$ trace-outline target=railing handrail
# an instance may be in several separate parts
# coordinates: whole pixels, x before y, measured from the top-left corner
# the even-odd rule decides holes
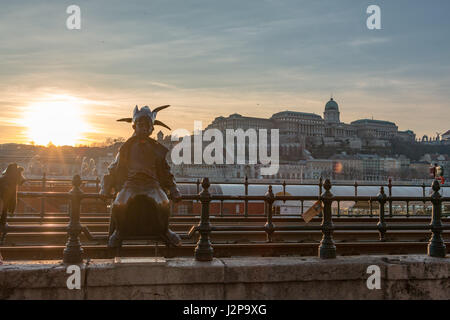
[[[261,195],[224,195],[210,194],[210,201],[243,201],[247,200],[250,201],[265,200],[267,196]],[[18,197],[29,198],[37,197],[38,198],[70,198],[71,196],[69,192],[22,192],[17,192]],[[400,202],[412,201],[423,202],[430,202],[433,198],[430,196],[386,196],[387,201]],[[274,201],[309,201],[322,200],[322,196],[292,196],[274,195]],[[378,202],[377,195],[371,196],[333,196],[330,198],[334,201],[369,201]],[[82,199],[88,198],[93,199],[101,199],[103,200],[114,199],[114,195],[105,196],[98,193],[83,193],[81,196]],[[202,196],[193,194],[191,195],[182,195],[179,197],[183,200],[195,200],[200,201]],[[441,202],[450,202],[450,197],[441,197]]]
[[[244,181],[210,181],[210,185],[219,185],[223,184],[234,185],[268,185],[302,186],[316,186],[318,185],[310,182],[303,182],[293,181],[289,179],[280,181],[253,181],[244,178]],[[357,187],[378,187],[380,186],[389,187],[390,184],[393,187],[423,187],[425,182],[433,181],[433,179],[423,179],[423,184],[411,183],[412,184],[404,183],[397,183],[394,181],[388,182],[374,181],[373,183],[361,182],[363,180],[356,180],[352,183],[348,182],[341,183],[338,179],[334,181],[334,186],[344,186],[355,187],[355,182],[357,183]],[[47,182],[66,182],[69,184],[73,181],[70,179],[46,178],[44,175],[43,178],[37,178],[27,179],[26,182],[41,182],[44,180]],[[177,183],[181,184],[200,185],[200,181],[184,180],[178,180]],[[80,179],[82,183],[97,183],[102,180],[98,177],[96,179],[84,178]],[[447,185],[443,185],[443,187],[447,187]]]

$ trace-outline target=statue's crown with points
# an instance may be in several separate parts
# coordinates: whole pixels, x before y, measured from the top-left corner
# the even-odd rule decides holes
[[[171,105],[166,105],[157,107],[153,111],[147,106],[142,107],[141,109],[136,105],[133,111],[133,117],[131,118],[123,118],[116,121],[121,121],[125,122],[134,123],[140,118],[142,117],[146,117],[150,120],[153,125],[157,125],[162,126],[170,130],[171,130],[169,127],[162,122],[158,120],[156,120],[157,113],[162,110],[170,106]]]

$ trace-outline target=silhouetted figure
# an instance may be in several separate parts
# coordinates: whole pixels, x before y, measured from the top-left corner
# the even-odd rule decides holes
[[[1,215],[0,220],[0,234],[4,235],[6,227],[6,221],[8,212],[12,214],[15,210],[17,201],[17,187],[25,182],[25,178],[23,175],[24,168],[20,167],[15,163],[11,163],[3,173],[0,177],[0,211]]]
[[[168,149],[150,137],[155,125],[167,126],[156,119],[157,112],[169,106],[159,107],[152,111],[146,106],[140,109],[136,106],[133,113],[133,118],[121,119],[117,121],[132,122],[132,126],[135,132],[121,147],[115,161],[108,167],[109,173],[103,179],[101,193],[107,195],[114,189],[117,193],[112,208],[110,231],[110,236],[108,244],[111,247],[120,247],[123,239],[129,237],[136,237],[150,235],[159,235],[169,243],[176,246],[181,244],[180,236],[168,229],[168,223],[170,212],[169,202],[167,194],[175,201],[180,201],[180,195],[166,159]]]
[[[438,164],[436,163],[435,162],[433,167],[432,165],[430,168],[430,176],[435,179],[437,178],[437,172]]]

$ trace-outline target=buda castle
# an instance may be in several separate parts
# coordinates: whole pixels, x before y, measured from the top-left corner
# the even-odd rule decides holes
[[[307,144],[314,146],[335,147],[345,147],[357,150],[367,147],[386,147],[390,144],[389,140],[397,138],[415,142],[415,133],[409,130],[405,131],[399,131],[396,124],[388,121],[369,119],[360,119],[347,124],[340,121],[340,113],[338,104],[332,97],[326,104],[324,109],[323,118],[318,114],[293,111],[285,111],[273,114],[269,119],[265,118],[247,117],[236,113],[226,117],[217,117],[213,121],[206,129],[218,129],[224,133],[226,129],[243,129],[244,131],[248,129],[279,129],[280,141],[280,155],[301,156]]]

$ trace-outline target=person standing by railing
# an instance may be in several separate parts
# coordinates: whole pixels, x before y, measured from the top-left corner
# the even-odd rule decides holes
[[[430,176],[432,176],[435,180],[439,180],[441,184],[444,184],[445,182],[444,173],[444,169],[443,167],[438,165],[438,163],[434,163],[434,166],[430,167]]]

